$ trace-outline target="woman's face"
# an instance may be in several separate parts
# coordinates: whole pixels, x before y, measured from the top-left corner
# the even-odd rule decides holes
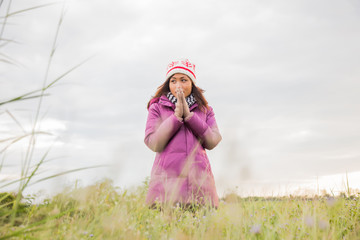
[[[177,97],[176,90],[178,88],[182,89],[184,93],[185,98],[186,97],[190,95],[192,90],[192,82],[190,78],[187,75],[179,73],[176,73],[170,78],[169,83],[169,87],[172,94],[176,97]]]

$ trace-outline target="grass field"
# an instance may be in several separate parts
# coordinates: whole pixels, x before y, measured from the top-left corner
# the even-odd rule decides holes
[[[233,194],[222,199],[218,209],[211,209],[204,207],[199,207],[191,211],[176,207],[166,208],[162,210],[148,208],[145,203],[145,197],[147,189],[146,184],[136,189],[130,190],[124,190],[116,189],[110,181],[106,180],[94,185],[82,188],[69,189],[40,204],[31,204],[31,199],[24,199],[18,209],[14,222],[10,222],[12,203],[6,205],[6,199],[2,198],[0,213],[0,239],[360,239],[360,208],[358,195],[349,197],[344,196],[334,197],[327,196],[309,198],[303,197],[253,198],[242,198]]]

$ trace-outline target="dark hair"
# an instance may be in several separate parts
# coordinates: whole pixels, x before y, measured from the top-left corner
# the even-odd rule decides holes
[[[208,103],[203,94],[206,91],[198,87],[192,82],[192,89],[191,93],[193,94],[200,109],[200,110],[204,112],[209,108]],[[147,105],[147,109],[149,109],[151,101],[156,98],[158,98],[162,96],[162,95],[166,95],[170,90],[169,86],[170,78],[173,76],[170,76],[163,84],[158,87],[156,92],[154,96],[150,99]]]

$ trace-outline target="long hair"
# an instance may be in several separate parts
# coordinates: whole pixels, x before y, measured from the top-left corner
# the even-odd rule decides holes
[[[206,99],[203,94],[206,91],[198,87],[192,82],[192,89],[191,93],[193,94],[200,109],[200,110],[204,112],[209,108],[208,103]],[[163,83],[163,84],[158,87],[156,92],[154,96],[150,99],[147,105],[147,108],[148,110],[150,106],[153,99],[159,98],[163,95],[165,95],[169,92],[170,92],[169,84],[171,76]]]

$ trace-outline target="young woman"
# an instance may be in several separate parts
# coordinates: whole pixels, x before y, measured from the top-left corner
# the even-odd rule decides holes
[[[196,86],[195,65],[187,60],[172,61],[168,66],[165,83],[158,87],[157,91],[148,104],[148,116],[146,126],[144,143],[153,151],[156,152],[155,161],[153,165],[146,202],[150,205],[158,204],[178,204],[185,206],[196,204],[205,205],[209,205],[214,207],[218,207],[218,197],[216,191],[214,179],[205,149],[211,150],[222,140],[215,119],[213,109],[209,106],[207,101],[203,95],[203,90]]]

